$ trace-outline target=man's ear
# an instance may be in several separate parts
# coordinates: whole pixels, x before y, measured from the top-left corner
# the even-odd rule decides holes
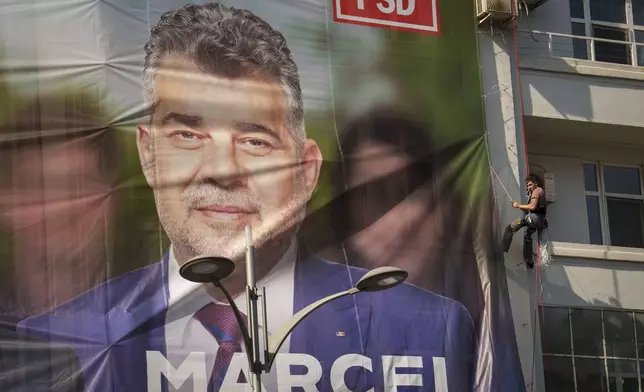
[[[307,199],[310,200],[314,190],[317,186],[323,158],[319,147],[315,141],[310,139],[307,139],[304,144],[302,160],[302,168],[307,191]]]
[[[151,128],[147,125],[139,124],[137,128],[137,147],[141,165],[143,173],[149,186],[154,188],[155,184],[154,155],[154,150],[151,133]]]

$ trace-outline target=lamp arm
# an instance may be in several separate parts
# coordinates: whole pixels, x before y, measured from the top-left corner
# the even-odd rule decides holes
[[[317,309],[327,303],[339,298],[350,295],[353,295],[361,291],[356,288],[351,288],[351,289],[328,296],[313,303],[304,308],[294,315],[272,335],[271,335],[267,344],[267,356],[264,370],[268,373],[270,370],[277,354],[280,348],[288,336],[297,325],[310,314]]]
[[[235,303],[231,296],[218,279],[213,279],[212,282],[214,285],[222,291],[232,309],[242,333],[242,337],[244,344],[247,357],[249,363],[250,369],[253,369],[253,362],[251,358],[252,349],[251,340],[245,323],[238,308]]]

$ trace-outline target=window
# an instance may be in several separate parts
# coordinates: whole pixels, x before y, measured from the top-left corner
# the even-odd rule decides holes
[[[640,168],[592,163],[584,163],[583,169],[588,230],[590,243],[599,245],[604,244],[627,247],[644,248],[644,196]]]
[[[630,64],[630,45],[613,42],[599,41],[594,41],[595,59],[597,61],[624,64]],[[592,36],[596,38],[622,42],[628,41],[628,32],[624,29],[593,24],[592,27]]]
[[[573,38],[573,48],[574,58],[581,59],[588,59],[588,41],[585,39]],[[579,36],[586,36],[585,27],[584,23],[579,23],[573,22],[571,27],[572,31],[572,35]]]
[[[597,38],[593,40],[574,38],[572,39],[574,58],[621,64],[644,66],[644,0],[569,0],[572,35]]]
[[[546,392],[572,391],[581,392],[591,391],[606,392],[640,392],[640,387],[644,389],[644,313],[625,311],[594,309],[575,309],[560,307],[542,306],[543,321],[541,332],[544,372]]]
[[[593,21],[620,23],[626,23],[626,0],[589,0],[590,16]]]
[[[633,21],[635,25],[640,26],[644,26],[644,0],[632,0],[633,17]]]
[[[640,66],[644,66],[644,30],[635,30],[635,34],[636,48],[637,64]]]

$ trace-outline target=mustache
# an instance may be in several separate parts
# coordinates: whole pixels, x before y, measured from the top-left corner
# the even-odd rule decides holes
[[[199,184],[188,188],[183,194],[180,199],[182,203],[192,208],[196,208],[211,205],[222,205],[241,208],[247,210],[258,211],[262,209],[262,204],[246,190],[242,188],[233,190],[225,189],[213,184]]]

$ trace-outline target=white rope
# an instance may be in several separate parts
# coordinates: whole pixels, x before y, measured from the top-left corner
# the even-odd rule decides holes
[[[513,200],[508,191],[505,187],[503,183],[497,173],[495,169],[490,165],[490,169],[495,176],[498,180],[501,186],[508,198],[508,199]]]

